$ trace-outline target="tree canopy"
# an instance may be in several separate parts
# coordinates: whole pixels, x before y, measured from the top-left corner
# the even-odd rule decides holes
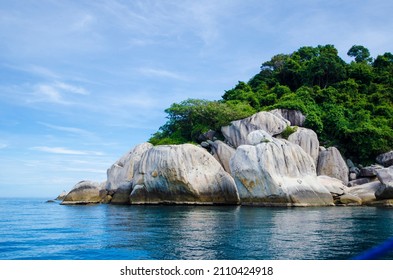
[[[211,129],[219,132],[221,126],[229,124],[233,120],[244,118],[258,111],[280,108],[301,110],[306,116],[305,126],[316,131],[323,145],[338,147],[344,155],[359,163],[373,162],[376,156],[393,148],[393,55],[389,52],[371,59],[369,50],[365,47],[357,45],[351,47],[346,54],[354,60],[348,63],[339,57],[337,49],[332,45],[312,47],[302,47],[290,54],[278,54],[262,64],[259,72],[247,82],[240,81],[231,89],[225,91],[221,100],[213,101],[190,99],[173,105],[165,111],[168,115],[168,120],[149,141],[154,144],[178,144],[186,142],[197,142],[199,135]]]

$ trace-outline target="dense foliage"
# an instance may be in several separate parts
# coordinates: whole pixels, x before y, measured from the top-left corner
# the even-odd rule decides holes
[[[368,48],[355,45],[347,53],[353,60],[349,64],[338,56],[338,51],[331,45],[312,47],[303,47],[290,54],[278,54],[262,64],[260,72],[246,82],[240,81],[233,89],[227,90],[220,101],[188,100],[173,105],[166,110],[169,121],[149,140],[154,144],[196,142],[199,135],[210,129],[220,131],[220,127],[233,120],[246,117],[258,111],[280,108],[295,109],[302,111],[306,116],[306,126],[316,131],[323,145],[338,147],[344,155],[358,162],[367,163],[374,161],[376,155],[393,149],[393,55],[389,52],[371,59]]]

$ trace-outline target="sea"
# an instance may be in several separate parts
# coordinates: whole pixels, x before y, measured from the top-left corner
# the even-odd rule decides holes
[[[235,206],[130,205],[126,206],[102,204],[94,205],[62,205],[58,202],[49,202],[44,198],[0,198],[0,260],[7,260],[344,260],[353,258],[393,237],[393,208],[359,207],[303,207],[278,208]],[[393,259],[393,252],[387,252],[382,259]]]

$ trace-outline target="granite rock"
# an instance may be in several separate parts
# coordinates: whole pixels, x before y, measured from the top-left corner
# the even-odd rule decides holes
[[[345,162],[338,149],[334,147],[328,147],[325,151],[321,151],[319,155],[317,169],[317,175],[325,175],[336,178],[344,182],[345,185],[347,185],[349,180],[348,181],[349,170]]]
[[[96,203],[107,202],[107,192],[105,189],[106,182],[101,183],[89,181],[82,181],[77,183],[65,197],[61,204],[65,205],[68,204],[92,204]]]
[[[333,205],[333,199],[330,193],[318,180],[316,175],[315,166],[311,157],[299,146],[285,140],[274,139],[272,142],[264,142],[254,146],[250,145],[243,145],[238,148],[230,163],[231,173],[235,180],[239,193],[242,204],[273,206],[317,206]]]
[[[286,127],[290,125],[289,121],[281,117],[276,116],[272,113],[263,111],[255,114],[247,118],[239,120],[232,121],[230,125],[222,127],[221,130],[228,144],[236,148],[241,145],[246,144],[247,136],[253,131],[262,129],[271,135],[276,135],[281,133]]]
[[[134,176],[132,190],[130,197],[131,204],[158,204],[162,203],[169,204],[239,204],[239,196],[233,179],[223,168],[215,158],[204,149],[190,144],[184,144],[182,145],[170,145],[156,146],[148,150],[142,155],[140,160],[134,167]]]

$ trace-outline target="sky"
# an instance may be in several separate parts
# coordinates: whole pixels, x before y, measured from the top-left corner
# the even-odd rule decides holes
[[[121,156],[138,144],[147,141],[167,120],[164,110],[174,103],[190,98],[217,100],[240,81],[247,81],[258,72],[262,63],[279,53],[289,54],[301,47],[334,44],[343,60],[350,61],[346,54],[352,45],[362,45],[368,48],[373,57],[386,52],[393,52],[393,16],[393,1],[379,0],[291,0],[165,0],[95,0],[0,0],[0,197],[55,197],[64,190],[68,191],[80,180],[105,181],[107,169]]]

